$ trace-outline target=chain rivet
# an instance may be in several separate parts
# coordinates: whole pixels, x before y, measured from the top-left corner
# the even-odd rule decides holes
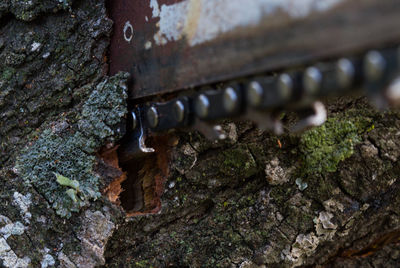
[[[366,55],[364,67],[364,71],[366,75],[369,80],[374,81],[379,80],[383,75],[386,65],[385,59],[383,57],[378,51],[371,51]]]
[[[184,119],[185,115],[185,107],[183,103],[179,100],[176,100],[173,106],[173,112],[174,118],[177,122],[181,123]]]
[[[306,90],[308,94],[313,95],[317,93],[321,86],[322,79],[322,75],[320,71],[315,67],[309,67],[305,72],[303,82],[304,89]]]
[[[341,58],[337,63],[336,68],[336,76],[339,86],[343,88],[349,88],[353,83],[354,82],[355,70],[354,66],[350,60],[345,58]]]
[[[263,89],[259,82],[255,81],[254,81],[250,83],[247,89],[247,97],[248,101],[251,106],[256,107],[260,106],[262,102],[263,90]]]
[[[137,126],[137,119],[136,115],[134,111],[131,112],[132,124],[132,130],[135,130]]]
[[[225,110],[229,113],[230,113],[234,112],[238,105],[238,98],[237,94],[233,88],[231,87],[229,87],[225,89],[223,95],[223,105]]]
[[[195,102],[195,111],[198,117],[199,116],[200,118],[204,118],[208,116],[209,112],[210,104],[209,100],[207,96],[203,94],[200,94],[197,98]]]
[[[289,99],[290,96],[293,89],[293,81],[290,75],[286,73],[284,73],[280,75],[278,81],[278,86],[279,92],[282,98],[285,99]]]
[[[147,111],[147,119],[150,127],[152,128],[156,128],[158,126],[159,120],[159,116],[157,110],[154,106],[151,106]]]

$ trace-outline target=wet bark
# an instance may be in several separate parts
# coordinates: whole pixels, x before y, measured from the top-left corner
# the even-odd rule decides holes
[[[329,121],[323,126],[298,135],[288,134],[279,137],[261,132],[251,123],[223,123],[229,139],[216,143],[207,141],[196,133],[174,133],[153,143],[158,152],[146,159],[136,160],[130,164],[136,168],[119,167],[116,150],[124,133],[124,123],[127,110],[126,78],[124,74],[107,78],[107,48],[112,27],[103,1],[14,1],[0,3],[0,267],[91,267],[98,266],[147,267],[182,266],[205,267],[279,267],[308,266],[345,267],[397,267],[400,260],[399,240],[400,236],[399,198],[400,116],[396,111],[381,113],[372,109],[364,98],[329,100]],[[287,113],[285,120],[290,124],[295,116]]]

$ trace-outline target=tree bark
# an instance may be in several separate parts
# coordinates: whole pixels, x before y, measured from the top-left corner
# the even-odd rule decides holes
[[[124,125],[127,111],[126,74],[107,77],[107,50],[113,22],[108,18],[104,1],[34,1],[12,0],[0,4],[0,200],[0,266],[9,267],[115,267],[163,267],[168,266],[217,267],[282,267],[309,266],[344,267],[397,267],[400,260],[400,199],[399,195],[400,117],[397,111],[381,113],[370,107],[364,97],[328,100],[329,119],[324,126],[310,130],[298,135],[288,134],[279,137],[261,132],[250,122],[224,122],[228,137],[224,142],[209,142],[195,132],[170,134],[150,141],[157,151],[153,156],[118,165],[117,148],[123,146]],[[296,116],[288,113],[284,118],[290,125]]]

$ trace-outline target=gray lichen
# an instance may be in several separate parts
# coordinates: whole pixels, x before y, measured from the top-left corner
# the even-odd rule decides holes
[[[0,215],[0,266],[9,267],[28,267],[31,261],[29,257],[20,258],[12,249],[9,244],[7,240],[10,236],[20,236],[24,234],[26,227],[20,222],[13,222],[7,217],[3,215]]]
[[[35,19],[42,13],[51,11],[55,12],[62,9],[66,10],[70,8],[72,4],[73,0],[31,0],[27,1],[13,0],[3,0],[0,4],[0,18],[8,13],[12,14],[17,18],[24,21],[31,21]]]
[[[105,184],[103,173],[96,174],[93,168],[96,150],[102,145],[113,146],[115,141],[121,137],[118,126],[125,109],[125,90],[119,82],[126,79],[121,76],[104,80],[107,67],[106,55],[113,23],[107,16],[104,0],[71,1],[67,0],[0,0],[0,20],[1,24],[0,45],[0,92],[0,209],[0,230],[0,267],[55,267],[65,265],[69,267],[83,267],[75,256],[81,256],[86,263],[98,264],[103,252],[84,252],[85,224],[81,216],[88,207],[96,212],[100,206],[106,207],[106,200],[93,201],[99,194],[97,189]],[[80,186],[75,188],[57,183],[54,172],[78,182]],[[97,250],[100,244],[95,236],[90,242],[90,249]],[[67,216],[79,209],[83,213],[67,219],[59,217],[56,213]],[[66,192],[76,191],[76,203]],[[115,221],[114,214],[108,221]],[[82,209],[82,203],[90,205]],[[112,235],[112,229],[104,235]],[[105,224],[101,218],[99,224]]]
[[[40,21],[33,23],[26,23],[10,16],[3,20],[0,39],[0,69],[0,166],[5,164],[8,159],[14,160],[20,149],[31,139],[30,135],[45,122],[56,121],[54,118],[85,99],[90,90],[83,90],[85,85],[89,86],[94,82],[104,76],[105,66],[105,55],[113,23],[105,16],[106,12],[103,1],[90,0],[77,2],[73,9],[68,12],[60,12],[52,14],[61,8],[69,8],[70,1],[47,0],[43,1],[36,1],[15,0],[6,2],[7,12],[29,16],[32,11],[33,17],[40,16]],[[23,7],[27,10],[25,15],[21,14]]]
[[[266,177],[268,181],[271,185],[279,185],[284,184],[288,182],[290,177],[290,174],[289,174],[291,170],[288,171],[284,169],[278,164],[280,164],[278,158],[274,158],[268,163],[266,165],[265,171]]]
[[[91,200],[95,200],[100,196],[99,189],[99,177],[94,173],[95,157],[93,153],[103,145],[114,142],[122,136],[119,124],[127,111],[126,104],[127,93],[124,83],[127,75],[121,74],[105,80],[97,84],[88,98],[84,103],[81,110],[76,119],[65,118],[50,128],[44,129],[32,146],[27,147],[17,159],[16,170],[26,182],[38,190],[47,200],[61,217],[70,217],[72,212],[77,212]],[[59,174],[71,180],[79,181],[79,191],[75,193],[77,198],[72,198],[68,187],[57,182],[55,174]]]

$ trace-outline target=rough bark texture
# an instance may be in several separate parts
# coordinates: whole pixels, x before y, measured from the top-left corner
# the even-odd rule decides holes
[[[0,267],[76,267],[113,266],[142,267],[154,266],[233,267],[310,266],[323,265],[329,267],[397,267],[400,260],[399,239],[400,235],[399,198],[400,116],[397,112],[378,113],[369,107],[365,99],[335,100],[329,104],[329,120],[325,125],[298,135],[275,136],[261,132],[250,123],[225,123],[229,136],[225,142],[210,143],[196,133],[178,133],[179,143],[175,137],[169,137],[169,173],[165,176],[165,150],[153,159],[154,167],[143,161],[137,162],[150,170],[138,172],[140,178],[150,189],[143,199],[155,213],[138,213],[127,220],[121,207],[108,200],[116,197],[110,192],[110,183],[124,176],[116,166],[114,157],[105,157],[106,153],[113,152],[122,135],[126,103],[125,74],[106,78],[107,63],[106,52],[112,25],[107,17],[104,1],[33,1],[11,0],[0,3]],[[131,208],[135,204],[126,204],[125,198],[120,205]],[[285,120],[292,121],[292,115],[287,115]]]

